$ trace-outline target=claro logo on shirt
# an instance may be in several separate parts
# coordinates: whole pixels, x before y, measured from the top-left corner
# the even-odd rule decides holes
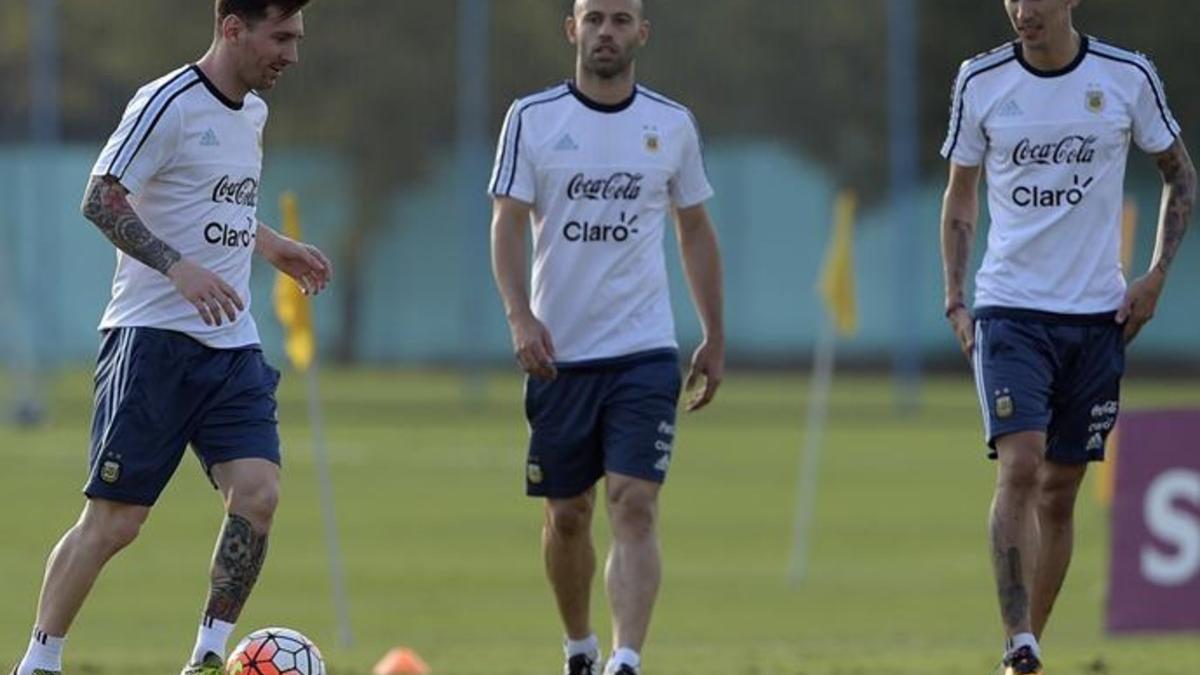
[[[1022,185],[1014,188],[1012,195],[1013,202],[1019,207],[1036,208],[1051,208],[1067,206],[1076,206],[1083,200],[1087,190],[1094,181],[1094,177],[1082,178],[1076,174],[1070,187],[1053,189],[1040,187],[1035,185],[1029,186]]]
[[[209,222],[204,229],[204,238],[207,243],[230,248],[249,248],[255,245],[256,236],[254,222],[248,218],[246,229],[238,229],[232,226],[216,222]]]
[[[242,206],[256,207],[259,187],[257,179],[250,177],[239,179],[226,175],[221,178],[214,187],[212,194],[212,201],[218,203],[227,203]]]
[[[638,218],[637,214],[630,216],[622,212],[617,223],[591,223],[587,221],[572,220],[563,227],[563,237],[570,242],[624,242],[632,235],[636,235],[639,231],[636,225]]]

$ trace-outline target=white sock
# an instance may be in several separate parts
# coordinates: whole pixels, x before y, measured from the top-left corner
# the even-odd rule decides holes
[[[1030,647],[1036,657],[1040,657],[1040,648],[1035,636],[1031,633],[1020,633],[1011,637],[1007,642],[1007,652],[1010,653],[1026,646]]]
[[[616,650],[609,661],[605,670],[607,672],[615,672],[623,665],[627,665],[638,671],[640,667],[640,655],[635,651],[631,649],[622,647]]]
[[[207,653],[212,652],[223,658],[226,653],[227,643],[235,627],[235,624],[228,623],[205,616],[200,625],[194,650],[189,664],[200,664]]]
[[[32,675],[34,670],[43,670],[57,672],[62,672],[61,656],[66,636],[58,637],[50,636],[39,629],[35,628],[28,649],[17,669],[17,675]]]
[[[581,640],[566,639],[564,648],[567,658],[580,654],[594,656],[599,654],[599,645],[598,640],[595,634],[592,634]]]

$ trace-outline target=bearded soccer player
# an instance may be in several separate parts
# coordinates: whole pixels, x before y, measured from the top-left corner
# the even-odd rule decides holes
[[[984,419],[985,437],[999,468],[990,521],[994,571],[1007,642],[1003,665],[1009,675],[1043,673],[1039,643],[1067,571],[1073,544],[1073,509],[1088,463],[1103,460],[1106,438],[1116,420],[1126,347],[1151,318],[1191,217],[1197,176],[1169,107],[1161,81],[1148,58],[1076,31],[1072,20],[1080,0],[1003,0],[1018,39],[963,63],[955,84],[949,134],[941,153],[951,162],[942,216],[946,315],[962,349],[972,363]],[[1165,183],[1155,249],[1148,272],[1127,285],[1120,265],[1120,228],[1126,163],[1130,141],[1154,158]],[[977,186],[985,165],[991,221],[985,258],[976,278],[974,314],[964,304],[964,283],[977,215]]]
[[[527,494],[544,499],[543,559],[565,629],[566,674],[595,675],[601,662],[600,647],[589,620],[589,594],[595,567],[591,525],[597,483],[603,476],[613,538],[605,573],[613,623],[613,652],[605,667],[606,674],[637,675],[661,572],[656,523],[658,493],[671,461],[681,381],[662,241],[669,216],[674,214],[684,267],[704,330],[704,340],[693,356],[687,387],[696,389],[688,409],[700,409],[712,399],[722,378],[724,355],[720,262],[716,234],[703,204],[713,195],[702,160],[698,128],[687,108],[635,82],[635,54],[650,36],[640,0],[578,0],[565,24],[567,38],[577,51],[575,79],[514,102],[501,135],[490,191],[493,198],[492,249],[495,278],[507,312],[517,359],[528,374],[525,403],[531,434],[527,466]],[[525,230],[533,222],[532,297],[526,289]]]
[[[136,93],[94,167],[81,209],[118,250],[111,300],[102,318],[86,500],[80,519],[59,542],[48,559],[33,638],[14,675],[51,675],[61,672],[61,654],[66,633],[106,562],[133,541],[190,443],[223,499],[226,515],[212,562],[210,588],[195,646],[183,674],[221,674],[227,641],[262,568],[278,494],[280,455],[275,396],[279,373],[264,361],[249,303],[250,263],[255,252],[297,281],[309,294],[321,291],[331,277],[331,264],[318,250],[277,234],[256,219],[266,105],[256,92],[272,88],[284,70],[296,63],[303,29],[301,10],[308,0],[216,0],[214,41],[205,56],[144,86]]]

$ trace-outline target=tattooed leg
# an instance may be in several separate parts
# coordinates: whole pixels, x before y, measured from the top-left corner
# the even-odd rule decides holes
[[[248,519],[231,513],[227,518],[217,545],[212,567],[212,579],[206,613],[208,617],[235,624],[263,566],[267,547],[267,534],[256,532]]]
[[[1038,553],[1038,524],[1036,512],[1038,488],[1038,473],[1045,441],[1045,434],[1041,432],[1019,432],[998,439],[999,468],[996,491],[991,514],[991,543],[994,569],[1002,619],[1008,636],[1031,632],[1030,594]]]
[[[1047,462],[1042,465],[1037,511],[1040,537],[1040,545],[1030,603],[1033,632],[1040,640],[1057,597],[1063,585],[1072,555],[1073,545],[1073,514],[1076,498],[1087,469],[1087,465],[1069,466]]]

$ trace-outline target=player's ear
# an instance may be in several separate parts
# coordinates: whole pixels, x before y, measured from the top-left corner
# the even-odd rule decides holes
[[[221,21],[219,28],[219,33],[223,40],[230,42],[236,42],[246,27],[240,18],[234,14],[230,14]]]
[[[566,17],[564,24],[564,29],[568,42],[574,46],[577,42],[577,24],[573,14]]]
[[[651,23],[647,20],[643,19],[639,27],[639,42],[640,46],[645,46],[650,38],[651,30]]]

